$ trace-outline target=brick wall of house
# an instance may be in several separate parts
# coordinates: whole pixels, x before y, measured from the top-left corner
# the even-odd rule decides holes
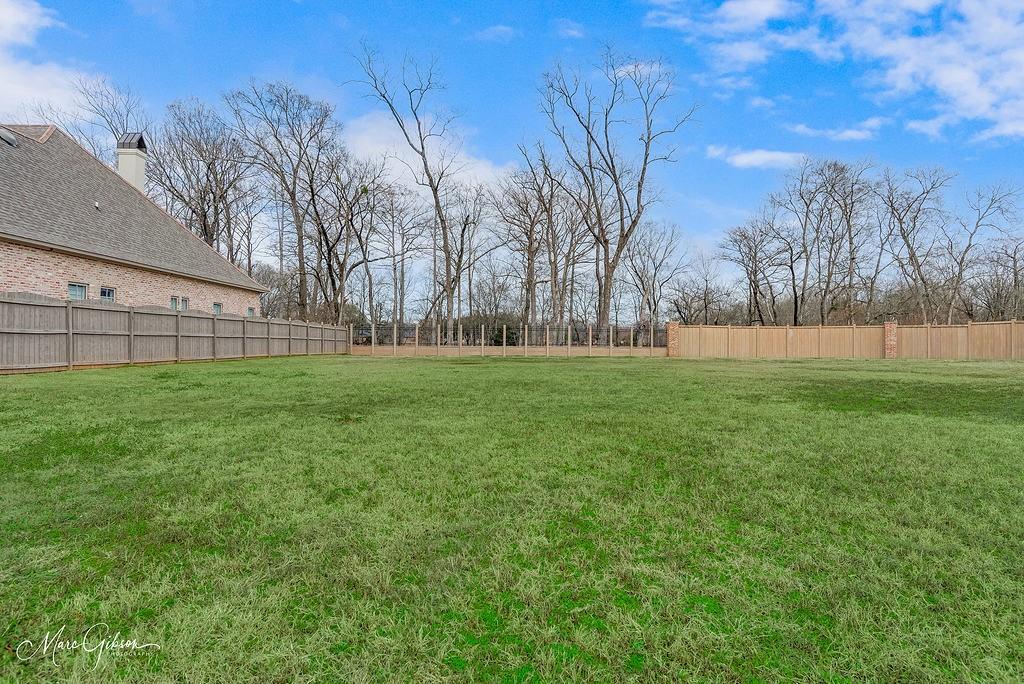
[[[0,240],[0,292],[28,292],[66,300],[69,281],[88,285],[88,299],[99,299],[101,287],[115,287],[117,303],[129,306],[151,305],[168,307],[172,296],[189,299],[189,309],[212,312],[214,303],[222,303],[222,313],[245,315],[251,306],[259,316],[260,310],[258,293],[222,285],[110,263],[12,243]]]

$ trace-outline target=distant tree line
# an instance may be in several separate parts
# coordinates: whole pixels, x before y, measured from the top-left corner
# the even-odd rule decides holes
[[[835,160],[805,159],[747,222],[728,231],[715,252],[688,254],[674,225],[650,220],[647,210],[660,198],[651,171],[673,161],[677,136],[694,111],[674,102],[673,72],[660,61],[635,61],[605,51],[596,71],[557,66],[542,76],[539,104],[548,128],[543,139],[518,147],[518,165],[496,180],[482,183],[466,174],[454,120],[438,101],[442,90],[436,65],[407,59],[393,69],[368,49],[360,58],[361,88],[388,113],[405,148],[392,157],[360,158],[347,149],[333,105],[307,96],[287,82],[251,82],[212,103],[191,99],[171,103],[158,121],[149,120],[136,93],[101,80],[79,82],[80,101],[74,113],[42,108],[37,114],[61,125],[107,163],[113,163],[111,138],[135,129],[148,132],[150,195],[193,232],[270,290],[263,298],[263,314],[333,322],[432,322],[452,331],[457,323],[566,326],[569,322],[647,327],[668,317],[686,323],[783,325],[874,323],[893,318],[906,322],[1009,319],[1024,315],[1024,236],[1018,222],[1016,191],[1002,186],[979,188],[950,207],[952,174],[940,169],[897,171]]]
[[[866,163],[805,159],[767,200],[755,216],[728,232],[721,246],[721,258],[742,270],[739,294],[698,273],[681,288],[677,299],[678,315],[688,321],[780,325],[876,323],[893,318],[908,323],[950,324],[967,320],[1004,320],[1024,315],[1024,234],[1020,229],[1016,190],[999,185],[973,189],[951,209],[949,199],[952,174],[939,168],[905,170],[875,169]]]

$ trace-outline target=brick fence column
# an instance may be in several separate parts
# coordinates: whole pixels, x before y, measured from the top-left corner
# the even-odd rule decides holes
[[[889,359],[893,359],[897,358],[898,347],[897,344],[897,323],[893,321],[884,322],[884,358]]]
[[[666,356],[673,357],[679,356],[679,323],[670,321],[666,323],[667,346],[666,349]]]

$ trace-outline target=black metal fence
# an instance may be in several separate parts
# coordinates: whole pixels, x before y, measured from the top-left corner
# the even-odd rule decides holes
[[[364,324],[352,326],[352,345],[357,346],[410,346],[429,347],[433,346],[494,347],[570,347],[665,348],[667,343],[666,328],[643,325],[600,327],[578,323],[567,325],[532,325],[528,326],[448,324],[443,323],[407,324],[402,325],[383,323],[375,325]]]

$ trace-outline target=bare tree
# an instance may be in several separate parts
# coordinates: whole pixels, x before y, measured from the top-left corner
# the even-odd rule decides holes
[[[719,322],[725,305],[731,295],[721,283],[721,275],[718,268],[719,262],[709,254],[702,252],[690,264],[687,275],[680,274],[670,285],[670,304],[673,311],[684,324],[715,324]]]
[[[899,175],[887,169],[883,175],[878,191],[892,229],[894,245],[892,252],[894,259],[913,291],[922,322],[932,322],[935,316],[934,301],[934,281],[931,262],[936,253],[937,231],[946,218],[942,206],[942,192],[953,176],[940,168],[909,171]]]
[[[151,123],[141,98],[128,84],[119,85],[103,77],[95,78],[82,76],[76,78],[71,84],[76,93],[73,104],[67,111],[46,103],[40,103],[29,109],[28,116],[54,123],[74,138],[95,156],[109,166],[116,165],[115,142],[123,134],[131,132],[149,132]]]
[[[426,231],[427,223],[423,205],[412,192],[397,186],[392,186],[385,189],[380,207],[382,244],[390,265],[392,289],[392,320],[403,326],[405,320],[407,295],[412,260],[419,254],[423,247],[422,241]]]
[[[1013,189],[998,185],[994,185],[976,190],[965,199],[966,211],[953,220],[942,225],[942,247],[948,263],[948,298],[946,316],[946,324],[952,324],[957,301],[967,304],[963,289],[968,272],[973,264],[974,255],[978,250],[979,238],[989,233],[1005,232],[1008,221],[1015,217],[1016,201],[1018,193]]]
[[[327,103],[313,100],[285,82],[263,83],[252,81],[246,88],[233,91],[224,98],[234,118],[234,133],[242,143],[246,161],[260,167],[276,185],[280,197],[287,203],[295,233],[298,276],[298,314],[305,319],[308,315],[307,267],[305,249],[305,227],[308,205],[301,178],[308,175],[308,167],[318,165],[330,148],[337,126],[333,119],[333,108]]]
[[[655,327],[662,311],[664,291],[669,282],[677,278],[682,270],[681,255],[677,254],[678,238],[675,228],[670,226],[657,226],[646,221],[638,231],[625,252],[625,264],[630,284],[636,292],[638,303],[637,320],[642,326],[646,322],[651,332]]]
[[[209,107],[196,101],[174,102],[168,108],[166,118],[151,141],[149,157],[150,178],[156,194],[167,210],[211,246],[224,245],[224,253],[234,262],[237,256],[237,241],[242,231],[237,226],[236,201],[250,199],[246,196],[255,189],[251,185],[244,194],[240,188],[253,174],[253,170],[243,159],[240,147],[226,123]]]
[[[874,184],[868,177],[871,167],[867,161],[851,164],[835,161],[827,161],[820,166],[827,196],[838,214],[846,251],[844,294],[847,324],[853,324],[857,297],[857,277],[860,267],[861,249],[869,232],[869,223],[874,196]]]
[[[787,253],[787,261],[779,262],[779,247],[774,243],[779,233],[777,226],[778,219],[771,204],[743,225],[729,230],[720,248],[724,260],[735,264],[743,269],[747,294],[747,323],[751,324],[756,320],[762,325],[777,323],[777,295],[774,283],[776,270],[782,262],[792,278],[793,253]]]
[[[443,258],[443,275],[434,279],[440,284],[445,306],[449,343],[456,307],[456,298],[461,292],[461,276],[468,229],[472,224],[466,213],[456,217],[448,215],[448,209],[459,202],[452,202],[453,195],[458,194],[454,186],[458,169],[457,156],[450,133],[451,118],[428,110],[428,101],[442,89],[434,62],[422,65],[408,58],[403,62],[400,77],[394,81],[376,53],[366,48],[360,65],[366,77],[364,82],[374,97],[387,108],[417,162],[407,165],[415,183],[429,192],[433,207],[437,242]]]
[[[661,61],[640,62],[619,59],[608,49],[599,68],[603,85],[600,89],[577,71],[569,71],[560,66],[545,74],[541,106],[562,149],[573,180],[558,181],[576,203],[582,219],[592,235],[596,252],[595,271],[598,292],[597,321],[598,329],[607,328],[610,318],[615,272],[654,195],[648,188],[649,172],[656,164],[672,160],[673,149],[664,143],[692,116],[693,109],[662,124],[662,111],[673,91],[672,73]]]
[[[540,255],[544,245],[543,224],[548,206],[546,202],[553,190],[553,184],[544,171],[536,169],[525,148],[519,148],[529,168],[511,174],[500,181],[498,187],[490,192],[490,200],[496,214],[507,229],[507,242],[512,252],[518,259],[522,275],[522,318],[529,326],[537,323],[537,288]]]

